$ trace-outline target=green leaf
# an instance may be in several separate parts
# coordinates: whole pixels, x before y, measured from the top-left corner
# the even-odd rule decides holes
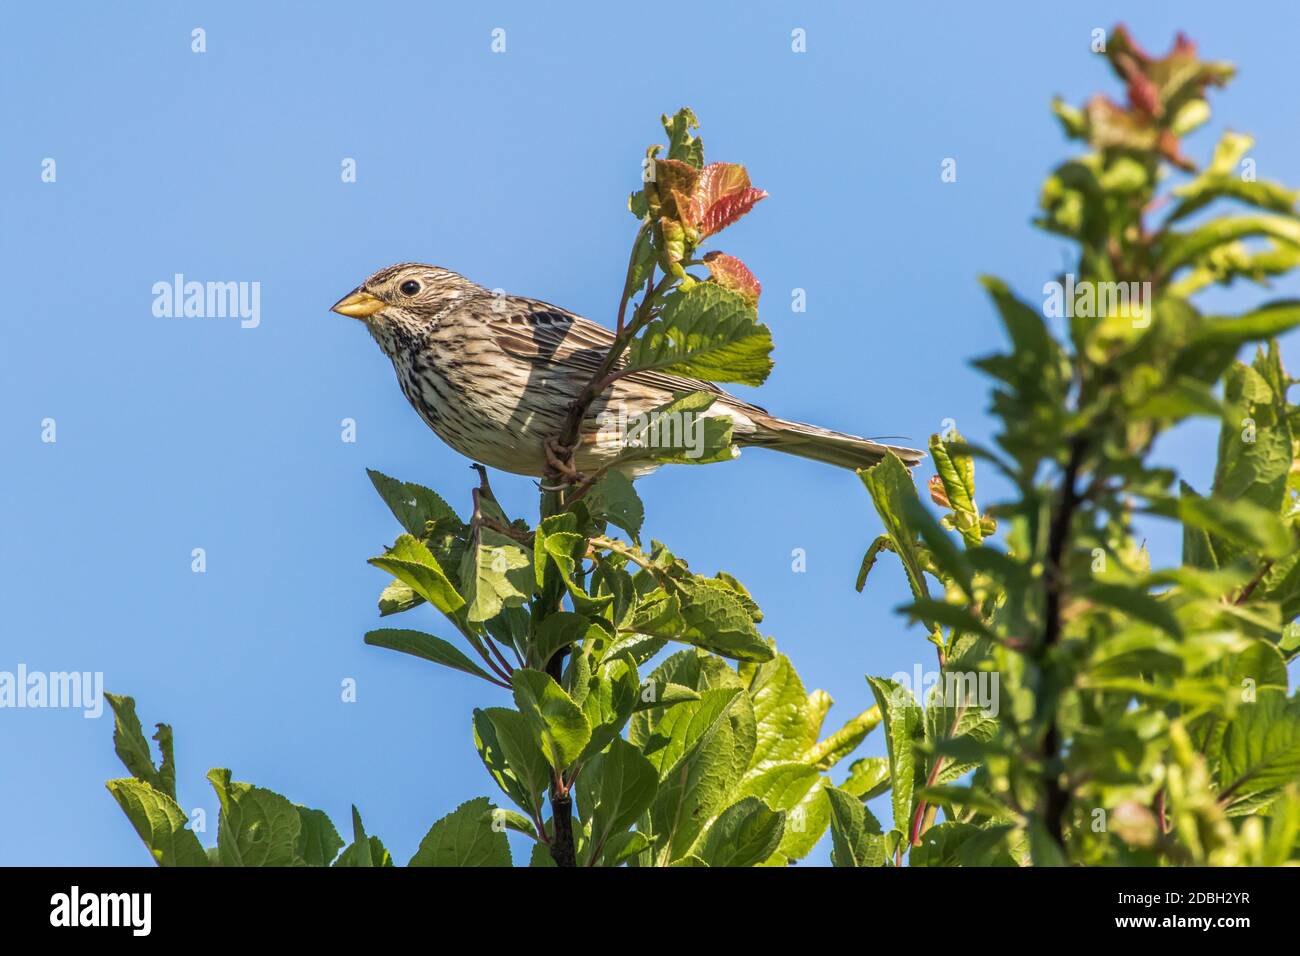
[[[987,792],[975,788],[948,784],[924,787],[917,793],[918,798],[948,807],[953,806],[959,807],[963,810],[973,810],[982,815],[995,819],[1014,819],[1015,815],[1004,805]]]
[[[296,856],[304,865],[327,867],[345,844],[330,819],[323,811],[297,806],[300,823],[299,837],[295,849]]]
[[[364,637],[365,644],[394,650],[414,656],[494,682],[491,676],[450,643],[427,633],[403,629],[379,629],[367,633]]]
[[[1227,216],[1214,219],[1187,232],[1169,232],[1163,240],[1158,253],[1162,270],[1168,275],[1208,253],[1216,247],[1249,237],[1266,236],[1293,245],[1300,245],[1300,223],[1290,217],[1266,215]]]
[[[1231,242],[1217,247],[1197,260],[1189,271],[1168,286],[1169,295],[1186,299],[1201,289],[1211,284],[1229,285],[1240,277],[1266,286],[1270,277],[1284,275],[1300,265],[1300,247],[1268,240],[1261,249],[1243,242]]]
[[[771,809],[758,797],[746,796],[723,811],[701,837],[702,843],[694,852],[712,867],[728,867],[737,868],[757,866],[774,854],[780,845],[784,831],[785,813]]]
[[[521,713],[503,707],[473,711],[473,729],[475,746],[489,774],[513,802],[532,816],[540,816],[543,795],[550,782],[552,774],[546,758],[537,743],[528,722]]]
[[[652,275],[658,258],[653,242],[653,231],[646,225],[638,232],[630,258],[628,272],[625,280],[624,295],[630,299],[640,289],[645,285]],[[649,210],[645,206],[645,195],[641,192],[633,196],[639,196],[641,200],[639,208],[629,206],[638,219],[644,219]]]
[[[650,843],[645,834],[635,831],[616,834],[606,843],[600,864],[607,867],[615,867],[627,862],[650,848]]]
[[[554,655],[564,649],[581,642],[588,632],[591,622],[586,616],[560,610],[545,618],[538,624],[528,654],[529,663],[539,669],[544,668]]]
[[[1204,519],[1198,519],[1200,523],[1193,523],[1182,520],[1181,513],[1184,507],[1199,507],[1183,503],[1188,499],[1201,499],[1194,489],[1184,481],[1180,481],[1180,498],[1171,515],[1182,521],[1182,553],[1181,558],[1184,566],[1208,571],[1217,571],[1221,566],[1215,551],[1213,541],[1208,531],[1201,524]]]
[[[833,846],[832,853],[832,865],[838,867],[879,867],[885,865],[886,852],[885,839],[881,834],[880,825],[858,798],[835,787],[826,787],[825,791],[828,799]]]
[[[861,593],[867,581],[870,572],[877,560],[880,552],[884,550],[892,550],[892,540],[888,534],[882,534],[875,539],[864,554],[855,583],[855,591]]]
[[[400,581],[444,613],[451,614],[466,603],[451,583],[435,558],[424,544],[409,534],[399,536],[394,544],[384,555],[369,559],[369,563],[392,574]]]
[[[1255,702],[1243,704],[1225,730],[1218,772],[1220,799],[1233,815],[1255,812],[1269,805],[1287,784],[1300,778],[1300,698],[1287,698],[1283,692],[1260,688]]]
[[[171,727],[164,723],[160,723],[155,726],[155,733],[152,738],[158,744],[161,757],[161,761],[158,768],[158,777],[164,793],[174,796],[176,789],[176,772],[173,748],[173,732]]]
[[[232,782],[229,769],[212,769],[207,776],[220,802],[218,842],[218,857],[222,866],[289,866],[295,863],[302,824],[298,808],[282,795],[244,782]]]
[[[629,739],[640,748],[656,767],[662,779],[679,759],[694,746],[722,715],[735,706],[747,714],[749,747],[747,753],[752,756],[756,736],[752,704],[738,687],[709,688],[699,693],[699,700],[686,702],[657,714],[657,719],[651,719],[650,715],[639,715],[629,733]]]
[[[1180,220],[1219,198],[1232,198],[1273,212],[1292,213],[1297,194],[1271,182],[1242,179],[1239,169],[1240,164],[1254,144],[1253,137],[1227,130],[1221,137],[1215,148],[1212,160],[1203,171],[1190,181],[1171,190],[1181,200],[1167,219],[1171,223]]]
[[[901,503],[907,525],[916,530],[928,548],[933,565],[940,571],[943,577],[955,583],[969,599],[973,593],[972,569],[964,553],[914,493],[903,497]]]
[[[591,757],[605,749],[622,731],[633,713],[640,698],[640,681],[635,667],[627,657],[617,657],[601,664],[593,675],[587,694],[582,701],[581,708],[592,730],[590,739],[584,749],[583,757]]]
[[[753,757],[753,766],[759,768],[772,764],[800,758],[816,744],[817,726],[808,703],[806,689],[786,655],[778,654],[774,659],[759,666],[749,688],[756,720],[756,745]]]
[[[407,532],[417,538],[425,537],[427,522],[446,522],[463,527],[463,523],[452,508],[436,493],[418,484],[403,482],[368,468],[367,473],[376,489],[395,517]]]
[[[1230,360],[1243,343],[1261,341],[1281,334],[1300,325],[1300,301],[1284,300],[1267,304],[1257,309],[1239,316],[1213,317],[1202,320],[1198,325],[1192,338],[1177,358],[1176,370],[1195,372],[1208,358],[1218,354],[1226,354]]]
[[[172,729],[166,724],[156,724],[155,741],[159,742],[162,759],[161,768],[155,766],[147,740],[135,711],[135,701],[131,697],[104,693],[114,713],[114,744],[117,755],[132,776],[151,785],[157,790],[175,800],[175,771],[172,748]]]
[[[931,437],[929,448],[939,478],[953,515],[953,523],[969,548],[980,545],[983,539],[978,508],[975,502],[974,469],[973,457],[960,451],[964,441],[954,428],[949,439],[943,439],[937,434]]]
[[[638,608],[630,627],[639,633],[692,644],[724,657],[742,661],[764,662],[773,659],[774,652],[758,631],[744,600],[723,582],[697,576],[687,580],[675,581],[681,596],[661,594],[656,600],[645,600]]]
[[[463,803],[454,811],[433,824],[408,865],[430,867],[508,867],[512,865],[508,841],[503,828],[494,828],[491,817],[493,806],[486,797],[478,797]]]
[[[333,863],[334,867],[356,868],[393,867],[391,855],[377,836],[367,836],[359,813],[354,804],[352,808],[352,816],[354,840],[343,851]]]
[[[1267,380],[1255,369],[1238,362],[1230,367],[1224,378],[1224,418],[1220,434],[1214,490],[1215,495],[1230,500],[1247,499],[1274,513],[1282,511],[1286,492],[1287,480],[1292,467],[1292,431],[1287,422],[1287,408],[1284,398],[1278,398]]]
[[[841,789],[865,801],[880,795],[888,789],[890,769],[888,757],[870,757],[857,760],[849,767],[849,776],[841,786]]]
[[[771,765],[765,769],[752,772],[743,779],[739,791],[739,795],[757,797],[774,810],[783,811],[787,817],[779,849],[781,854],[791,860],[801,859],[808,854],[825,833],[830,819],[829,804],[824,790],[825,780],[815,768],[805,763],[791,762]]]
[[[1016,297],[1002,280],[989,276],[982,276],[980,281],[993,300],[1012,346],[1012,353],[1004,363],[998,363],[997,372],[999,377],[1011,384],[1025,400],[1050,400],[1060,394],[1068,377],[1068,364],[1061,348],[1048,329],[1041,310],[1030,307]],[[976,362],[978,366],[991,371],[984,363]]]
[[[488,820],[496,827],[512,830],[535,840],[539,840],[535,825],[527,818],[516,811],[503,808],[495,808],[489,811]]]
[[[124,812],[159,866],[209,866],[208,857],[195,834],[187,828],[188,819],[184,811],[170,795],[160,791],[142,779],[127,778],[107,781],[107,788]]]
[[[612,593],[597,596],[588,594],[579,586],[577,570],[587,551],[587,539],[578,530],[578,517],[570,511],[544,518],[534,533],[533,560],[534,576],[539,589],[546,586],[548,578],[552,581],[557,573],[566,588],[575,611],[589,615],[598,615],[615,600]]]
[[[579,805],[583,811],[583,816],[590,824],[589,857],[600,860],[608,848],[610,840],[631,828],[652,803],[658,786],[658,772],[633,744],[616,737],[611,743],[608,751],[592,758],[584,767],[577,784]]]
[[[1284,622],[1291,622],[1300,616],[1300,550],[1291,556],[1281,559],[1272,566],[1261,582],[1257,592],[1260,599],[1275,602],[1280,605],[1281,617]]]
[[[1115,609],[1132,619],[1150,624],[1177,638],[1182,636],[1182,629],[1168,604],[1153,597],[1141,587],[1115,583],[1097,582],[1088,587],[1084,593],[1086,598],[1098,604]]]
[[[1016,866],[1005,846],[1006,829],[1000,827],[990,830],[985,830],[968,823],[947,821],[930,828],[922,836],[919,843],[909,851],[909,865],[916,867]]]
[[[1185,376],[1180,376],[1158,390],[1151,393],[1130,410],[1133,418],[1148,418],[1165,419],[1174,422],[1196,415],[1222,418],[1223,408],[1207,384]]]
[[[669,138],[668,158],[686,162],[697,168],[703,167],[703,146],[700,138],[691,134],[692,130],[698,129],[699,123],[693,111],[685,106],[669,117],[666,113],[660,119]]]
[[[672,400],[629,419],[621,425],[625,446],[616,463],[643,461],[649,459],[664,463],[691,464],[710,464],[734,459],[739,454],[733,443],[733,421],[725,414],[705,415],[718,396],[714,393],[702,390],[678,394]]]
[[[708,820],[724,806],[749,762],[754,746],[754,722],[748,696],[733,688],[705,691],[698,702],[685,703],[669,709],[642,751],[659,770],[661,782],[650,812],[652,830],[660,863],[670,863],[687,853]]]
[[[929,597],[917,546],[917,533],[908,520],[907,502],[918,497],[908,468],[891,452],[880,462],[870,468],[857,472],[869,492],[891,542],[903,565],[908,582],[915,597],[922,600]]]
[[[916,758],[914,747],[924,737],[923,712],[910,691],[891,679],[868,676],[867,680],[882,712],[890,771],[892,803],[895,827],[905,833],[909,832],[915,787],[919,784],[920,766]]]
[[[529,868],[556,868],[557,866],[548,846],[539,841],[533,844],[531,850]]]
[[[997,721],[984,710],[982,704],[995,704],[996,696],[981,698],[979,675],[970,671],[965,672],[944,668],[941,679],[929,692],[924,713],[924,734],[927,744],[936,749],[942,746],[944,761],[936,772],[934,759],[918,769],[917,786],[927,777],[938,785],[957,779],[984,762],[985,754],[975,759],[951,759],[953,743],[973,745],[977,752],[980,745],[992,740],[998,729]]]
[[[580,708],[549,674],[528,668],[518,668],[512,675],[515,702],[529,724],[542,752],[553,769],[559,773],[579,758],[591,737],[591,726]]]
[[[688,701],[699,699],[699,693],[692,688],[669,682],[660,687],[649,680],[640,690],[634,710],[638,712],[667,707]]]
[[[626,531],[635,544],[638,540],[644,520],[644,506],[630,479],[620,471],[612,470],[593,486],[585,499],[591,514],[594,518],[606,521]]]
[[[585,545],[585,538],[578,531],[578,518],[571,511],[547,517],[540,523],[534,535],[533,565],[536,584],[539,588],[545,586],[545,575],[548,568],[554,565],[567,582],[573,576]]]
[[[504,608],[525,604],[533,593],[535,577],[532,554],[513,539],[490,528],[479,526],[470,547],[466,551],[459,571],[467,607],[467,618],[471,623],[482,622],[494,617]]]
[[[988,627],[968,610],[945,600],[921,599],[901,606],[897,610],[918,620],[931,629],[936,625],[945,625],[953,628],[955,632],[980,636],[996,639]]]
[[[742,295],[713,283],[700,283],[687,290],[673,293],[666,302],[660,316],[649,323],[642,334],[632,342],[627,354],[627,369],[632,370],[655,370],[712,381],[761,385],[774,366],[769,356],[773,346],[769,328],[758,323],[755,310]]]
[[[1246,550],[1257,551],[1267,557],[1280,558],[1289,554],[1293,547],[1291,533],[1277,515],[1247,500],[1230,500],[1185,495],[1178,500],[1178,516],[1184,524],[1208,532],[1215,538],[1220,538]]]
[[[818,743],[802,756],[803,761],[820,770],[828,770],[855,750],[865,738],[883,719],[879,707],[872,707],[854,717],[832,735]]]
[[[425,603],[425,599],[415,592],[413,588],[399,580],[395,579],[382,591],[378,603],[378,608],[382,617],[404,612]]]

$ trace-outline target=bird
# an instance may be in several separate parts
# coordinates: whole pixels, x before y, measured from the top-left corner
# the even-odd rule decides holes
[[[628,456],[624,442],[609,434],[611,421],[631,421],[685,393],[705,391],[716,397],[703,415],[730,417],[735,445],[765,448],[850,469],[868,468],[892,453],[911,468],[921,461],[925,453],[778,417],[708,382],[658,371],[636,370],[617,378],[589,407],[574,448],[557,449],[553,442],[562,432],[569,412],[616,340],[615,332],[565,309],[539,300],[492,291],[457,273],[437,266],[411,262],[382,268],[330,307],[333,312],[362,321],[394,367],[401,390],[424,422],[448,445],[471,460],[502,471],[539,478],[566,466],[576,476],[592,476],[612,467],[635,479],[653,470],[659,464],[647,456]]]

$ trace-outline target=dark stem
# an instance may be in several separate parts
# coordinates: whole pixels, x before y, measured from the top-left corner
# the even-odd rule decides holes
[[[558,867],[576,867],[576,852],[572,826],[572,802],[571,789],[565,782],[562,774],[556,773],[553,777],[549,793],[552,816],[552,834],[549,847],[552,858]],[[561,678],[564,652],[561,651],[552,656],[546,667],[547,673],[559,683]]]
[[[1062,608],[1067,588],[1064,564],[1074,516],[1080,500],[1077,489],[1078,478],[1086,451],[1085,440],[1077,434],[1069,443],[1069,457],[1061,479],[1060,500],[1050,526],[1044,577],[1045,592],[1043,644],[1040,653],[1040,666],[1045,666],[1052,651],[1059,642],[1062,630]],[[1042,747],[1043,807],[1045,825],[1051,838],[1065,851],[1064,825],[1069,803],[1069,792],[1061,783],[1058,763],[1060,756],[1060,733],[1057,718],[1058,691],[1054,686],[1043,700],[1044,687],[1040,687],[1040,707],[1051,708]]]
[[[615,340],[586,385],[570,407],[556,442],[565,461],[560,461],[571,469],[582,423],[590,407],[615,379],[611,375],[630,342],[650,319],[655,301],[675,280],[666,275],[656,287],[653,280],[654,268],[647,278],[644,295],[628,322],[627,309],[635,290],[629,288],[641,236],[651,227],[647,221],[642,226],[629,258],[628,271],[618,309]],[[576,867],[576,852],[572,824],[572,781],[566,781],[562,773],[556,772],[549,793],[552,815],[552,833],[549,846],[552,858],[558,867]],[[567,477],[553,464],[546,471],[541,506],[542,518],[561,513],[572,503],[561,482]],[[561,683],[566,649],[558,652],[546,663],[545,670],[557,683]],[[534,619],[542,620],[559,610],[562,595],[552,598],[544,597]]]
[[[1254,592],[1268,574],[1272,568],[1273,564],[1272,560],[1265,560],[1255,575],[1243,588],[1234,603],[1237,605],[1243,605],[1250,599]]]
[[[650,319],[654,303],[675,281],[671,275],[665,275],[656,286],[648,279],[644,296],[634,311],[631,322],[623,325],[599,366],[593,373],[588,383],[570,407],[557,441],[561,449],[571,449],[576,447],[582,422],[591,406],[618,376],[606,381],[625,352],[629,343]],[[548,485],[553,485],[564,477],[554,467],[547,470]],[[620,304],[620,314],[624,313],[630,296],[625,294]]]
[[[577,867],[576,854],[572,828],[572,798],[568,793],[560,794],[553,783],[550,793],[553,832],[549,849],[553,860],[557,867]]]

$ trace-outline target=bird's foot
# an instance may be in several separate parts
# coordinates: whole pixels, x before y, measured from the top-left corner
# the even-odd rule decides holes
[[[555,438],[547,438],[543,443],[548,464],[551,469],[565,479],[564,483],[556,487],[549,487],[542,485],[543,490],[553,491],[562,489],[582,482],[586,477],[573,465],[573,458],[574,448],[562,445]]]

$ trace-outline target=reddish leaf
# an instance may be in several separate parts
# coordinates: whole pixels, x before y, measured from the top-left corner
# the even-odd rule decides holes
[[[698,228],[701,238],[717,233],[744,215],[760,200],[767,196],[767,192],[752,187],[745,168],[739,164],[713,163],[701,169],[698,183],[691,199],[689,214],[690,222]]]
[[[1229,64],[1199,60],[1195,45],[1183,34],[1178,34],[1173,49],[1162,58],[1154,58],[1137,44],[1122,24],[1113,30],[1108,42],[1106,54],[1116,73],[1126,83],[1129,106],[1135,112],[1147,117],[1160,120],[1172,115],[1189,99],[1202,98],[1209,85],[1222,86],[1232,75],[1233,69]]]
[[[940,476],[934,475],[928,480],[928,487],[932,501],[938,506],[951,510],[952,506]]]
[[[738,293],[752,306],[756,306],[761,292],[761,285],[754,275],[739,259],[721,252],[714,251],[705,255],[703,259],[710,271],[711,280],[721,286]]]

